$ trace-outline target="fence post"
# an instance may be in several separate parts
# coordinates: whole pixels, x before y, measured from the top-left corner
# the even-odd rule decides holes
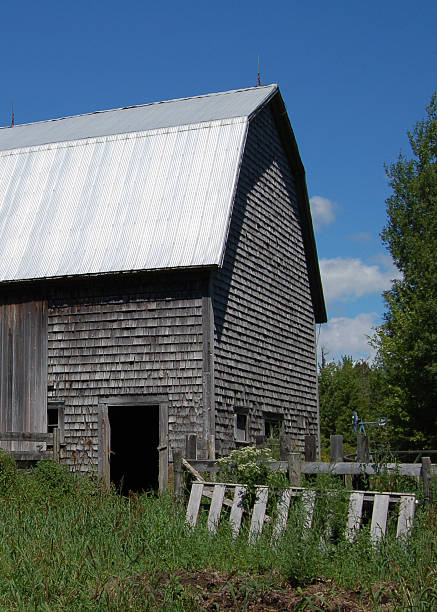
[[[343,435],[330,435],[330,459],[331,463],[342,462],[344,457],[343,446]]]
[[[293,441],[291,437],[292,436],[281,435],[280,438],[280,460],[283,461],[287,461],[290,454],[293,450]]]
[[[358,434],[357,439],[357,463],[369,463],[369,439],[367,435],[363,434]]]
[[[305,436],[305,461],[310,462],[315,462],[317,454],[317,440],[315,434],[310,434]]]
[[[301,457],[300,453],[291,452],[288,457],[288,469],[289,475],[290,485],[294,487],[301,487],[302,482],[301,475]]]
[[[430,504],[432,501],[431,485],[432,473],[432,466],[430,457],[422,457],[421,461],[422,463],[422,473],[424,492],[425,503]]]
[[[53,460],[58,463],[60,462],[60,431],[58,427],[53,428]]]
[[[197,434],[188,434],[185,438],[185,458],[188,460],[197,460]]]
[[[174,494],[177,499],[182,499],[183,489],[183,479],[182,456],[182,452],[174,450],[173,453],[173,461],[174,483]]]

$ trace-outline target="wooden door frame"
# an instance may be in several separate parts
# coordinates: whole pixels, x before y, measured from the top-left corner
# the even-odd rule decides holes
[[[109,490],[110,484],[110,465],[109,461],[110,441],[109,413],[108,408],[113,407],[138,407],[159,406],[159,444],[158,448],[159,460],[159,474],[158,479],[160,492],[168,489],[168,397],[164,395],[156,395],[152,396],[144,395],[125,395],[123,396],[106,397],[99,400],[98,421],[98,472],[103,481],[106,490]]]

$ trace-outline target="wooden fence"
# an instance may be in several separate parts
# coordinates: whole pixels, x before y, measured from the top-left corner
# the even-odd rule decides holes
[[[422,456],[420,463],[379,463],[368,461],[368,443],[364,436],[358,436],[358,457],[367,461],[343,461],[342,436],[331,436],[331,461],[327,462],[303,460],[301,452],[294,452],[292,438],[281,435],[280,446],[281,460],[270,462],[268,466],[269,470],[287,472],[291,487],[302,487],[302,475],[331,474],[345,477],[348,488],[352,488],[352,476],[375,476],[382,473],[420,478],[423,482],[425,502],[431,502],[431,480],[433,476],[437,476],[437,466],[433,465],[429,457]],[[207,474],[216,475],[220,470],[215,460],[197,460],[197,453],[196,436],[192,434],[186,438],[185,459],[182,452],[174,451],[173,456],[174,482],[174,492],[177,497],[183,496],[183,469],[188,470],[198,480],[203,480],[201,474]],[[310,452],[305,451],[305,457],[310,456]],[[315,448],[311,441],[311,447]]]
[[[237,537],[240,531],[243,515],[247,510],[250,517],[249,540],[253,541],[261,534],[264,524],[272,519],[266,515],[269,492],[268,486],[256,486],[255,491],[255,499],[252,509],[245,508],[246,486],[235,484],[207,482],[193,482],[185,519],[190,526],[196,527],[203,495],[210,499],[207,529],[212,533],[216,533],[221,517],[223,506],[230,505],[229,521],[233,536]],[[370,502],[372,509],[370,528],[370,536],[373,542],[379,542],[386,534],[389,509],[390,504],[398,506],[397,517],[396,538],[408,536],[413,523],[416,499],[413,494],[354,491],[348,493],[349,498],[347,518],[345,525],[345,537],[352,542],[362,523],[364,501]],[[289,518],[291,498],[300,498],[303,512],[303,528],[307,530],[312,528],[317,494],[314,490],[292,487],[283,490],[277,502],[272,534],[274,541],[284,532]],[[226,498],[227,493],[232,499]]]
[[[47,459],[52,459],[58,463],[60,459],[60,449],[61,445],[60,438],[60,430],[56,426],[51,433],[27,432],[0,432],[0,442],[23,442],[40,443],[42,448],[44,446],[52,447],[50,449],[26,450],[14,450],[4,449],[7,453],[12,455],[17,462],[36,461]]]

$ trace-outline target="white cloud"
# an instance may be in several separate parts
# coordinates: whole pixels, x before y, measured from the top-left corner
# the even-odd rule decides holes
[[[349,235],[348,237],[351,241],[360,243],[373,241],[373,239],[372,235],[368,232],[358,232],[360,233]]]
[[[334,212],[336,208],[336,204],[328,199],[320,196],[312,196],[310,200],[311,213],[315,228],[318,230],[325,226],[329,225],[335,220],[335,216]]]
[[[382,265],[369,265],[357,258],[349,258],[337,257],[330,259],[320,259],[320,266],[325,298],[328,303],[336,300],[349,301],[354,300],[366,294],[379,293],[390,288],[392,279],[401,277],[399,271],[395,268],[393,264],[387,265],[387,261],[385,258]]]
[[[351,356],[354,360],[363,359],[373,360],[376,351],[368,344],[368,336],[373,336],[373,329],[378,323],[378,315],[375,313],[362,313],[353,318],[341,317],[330,319],[328,323],[321,326],[318,342],[318,356],[320,362],[322,346],[326,352],[326,357],[328,361],[333,360],[337,361],[344,355]]]

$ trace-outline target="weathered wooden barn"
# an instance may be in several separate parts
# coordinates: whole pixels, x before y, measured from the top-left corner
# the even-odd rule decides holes
[[[131,488],[165,486],[172,450],[182,448],[186,434],[196,432],[204,459],[278,430],[293,435],[299,448],[306,433],[318,434],[315,323],[326,321],[326,315],[303,166],[279,88],[272,85],[125,108],[0,129],[0,431],[43,431],[59,426],[64,443],[63,460],[74,470],[99,470],[105,479],[124,480]]]

